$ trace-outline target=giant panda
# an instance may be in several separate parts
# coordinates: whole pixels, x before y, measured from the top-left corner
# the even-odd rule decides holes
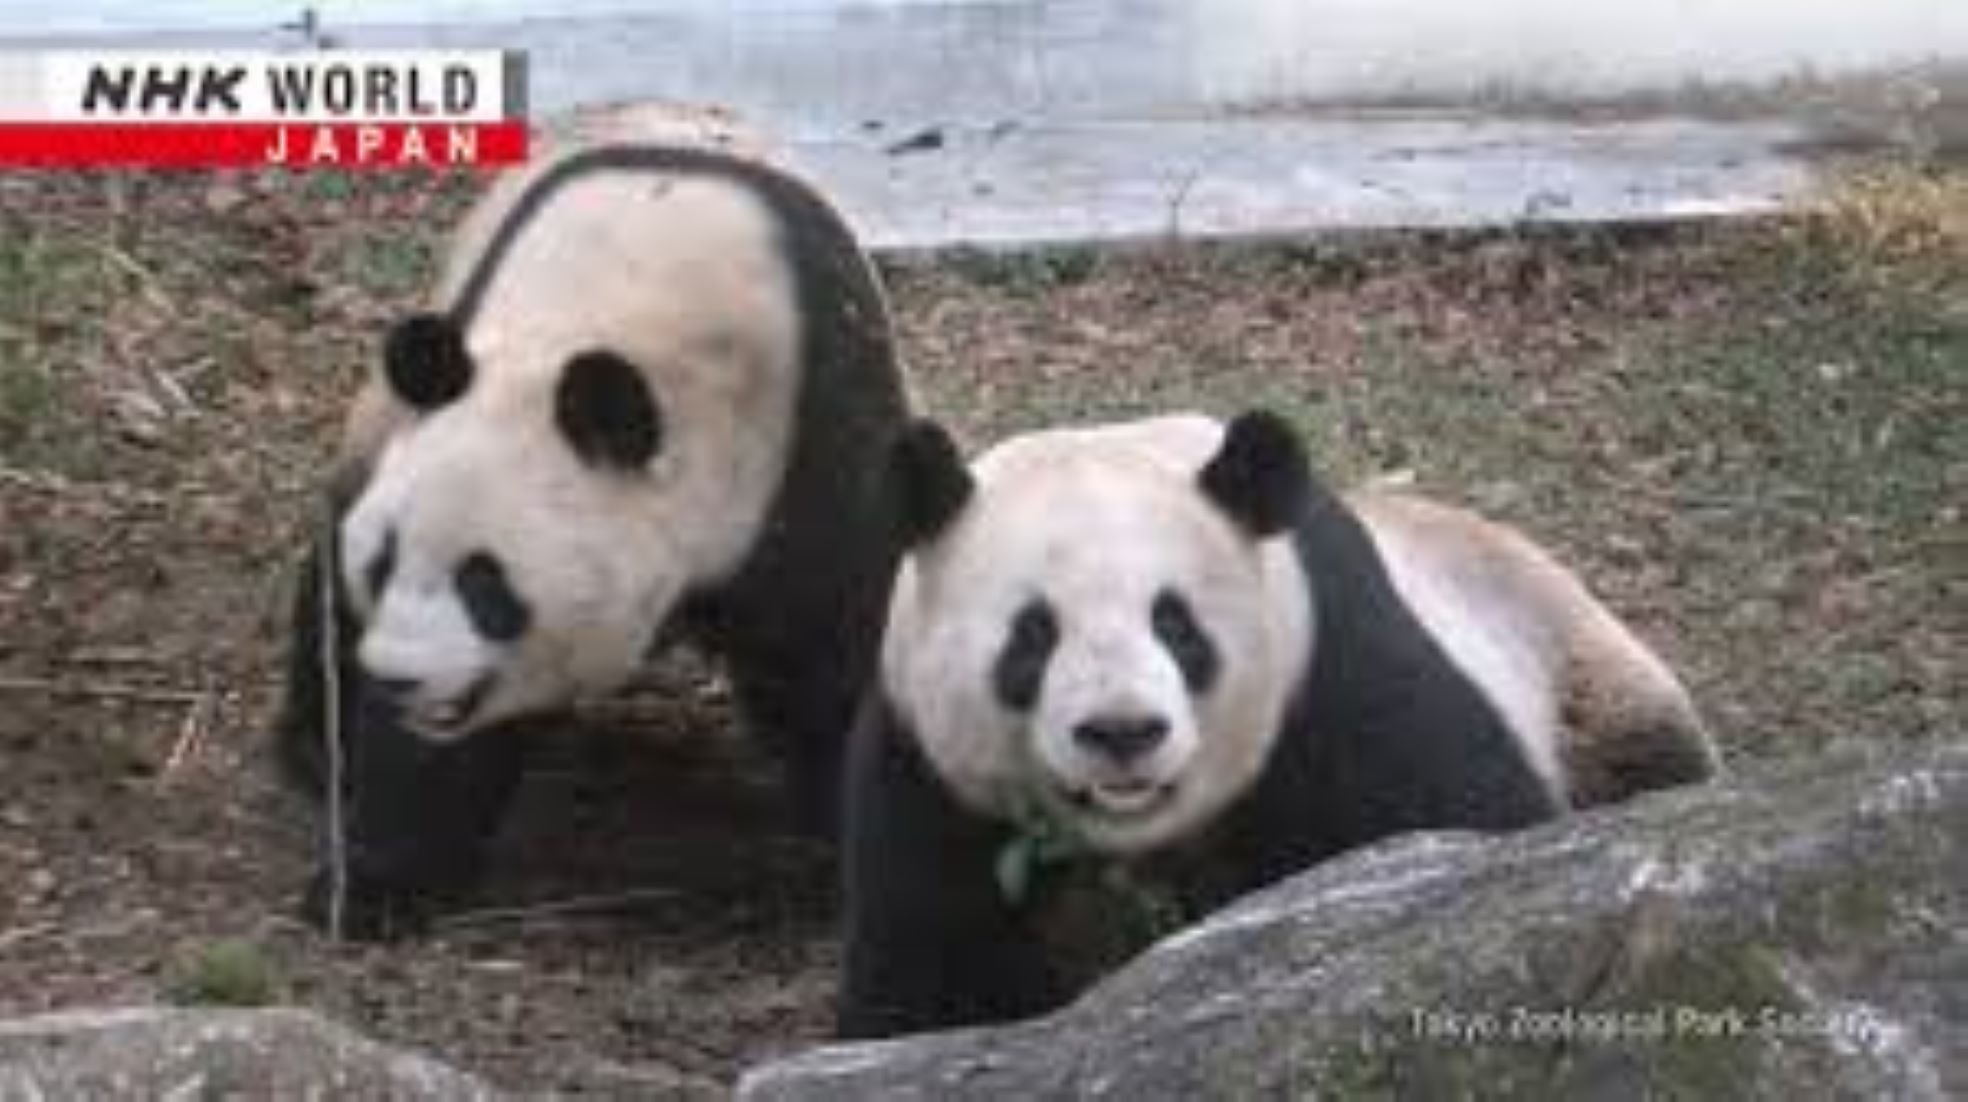
[[[900,438],[891,464],[905,557],[893,590],[879,673],[850,747],[845,863],[845,958],[838,1030],[857,1038],[1020,1017],[1050,1009],[1144,942],[1259,886],[1354,846],[1425,827],[1505,831],[1642,790],[1706,778],[1718,764],[1707,734],[1678,679],[1565,569],[1525,537],[1452,507],[1384,490],[1335,495],[1316,478],[1290,427],[1259,410],[1224,424],[1198,414],[1036,433],[999,444],[967,469],[944,431],[924,421]]]
[[[406,932],[470,887],[521,769],[531,720],[624,685],[659,639],[686,638],[724,659],[737,701],[763,739],[786,756],[801,822],[830,835],[838,794],[841,747],[873,665],[896,552],[880,468],[908,410],[882,290],[850,230],[816,192],[757,157],[704,144],[573,143],[495,182],[468,213],[452,241],[430,306],[388,329],[377,369],[352,406],[330,489],[325,550],[304,568],[294,606],[288,688],[275,742],[287,776],[314,795],[327,792],[327,716],[338,719],[347,821],[306,894],[308,916],[368,938]]]

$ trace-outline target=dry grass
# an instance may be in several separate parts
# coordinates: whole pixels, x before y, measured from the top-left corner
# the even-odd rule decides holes
[[[1968,172],[1895,161],[1859,164],[1839,177],[1820,199],[1817,223],[1833,238],[1837,249],[1903,277],[1909,264],[1934,268],[1942,279],[1958,278],[1963,256],[1968,258]]]

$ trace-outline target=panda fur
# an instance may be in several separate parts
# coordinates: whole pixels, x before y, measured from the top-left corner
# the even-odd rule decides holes
[[[1685,691],[1666,667],[1547,553],[1517,533],[1442,504],[1373,489],[1341,498],[1319,485],[1288,425],[1261,411],[1224,425],[1199,415],[1036,433],[999,444],[967,470],[946,434],[925,421],[898,442],[892,469],[907,551],[892,594],[879,685],[869,695],[850,753],[845,873],[846,947],[839,1031],[855,1038],[1021,1017],[1056,1007],[1113,960],[1088,968],[1078,940],[1057,938],[1044,884],[1028,890],[1006,881],[1007,860],[1040,841],[1068,852],[1061,868],[1090,867],[1126,887],[1093,910],[1092,926],[1120,926],[1130,906],[1152,900],[1165,926],[1194,919],[1237,896],[1352,847],[1412,829],[1512,830],[1582,806],[1710,776],[1716,756]]]
[[[526,721],[622,686],[660,636],[682,635],[723,658],[750,726],[787,759],[801,819],[820,834],[833,831],[843,738],[872,670],[896,552],[879,470],[908,410],[882,290],[849,229],[809,187],[754,157],[689,145],[577,145],[500,179],[474,207],[456,232],[431,307],[390,331],[380,366],[353,404],[329,490],[336,663],[347,791],[345,928],[358,936],[394,934],[470,885],[524,763]],[[277,752],[288,776],[310,794],[325,791],[322,573],[317,552],[304,567],[295,600],[287,696],[277,728]],[[310,886],[308,913],[326,917],[327,869]]]

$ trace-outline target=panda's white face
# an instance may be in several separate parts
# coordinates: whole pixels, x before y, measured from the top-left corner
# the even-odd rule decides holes
[[[394,698],[409,726],[434,739],[454,738],[505,718],[565,704],[576,697],[617,687],[632,672],[661,617],[675,601],[685,578],[681,569],[659,567],[688,561],[660,529],[643,521],[621,480],[598,479],[561,450],[492,432],[485,423],[447,413],[385,451],[371,485],[345,519],[341,529],[343,582],[363,625],[357,660],[374,687]]]
[[[1192,417],[1029,435],[1000,446],[975,464],[976,490],[947,530],[908,558],[898,582],[884,654],[885,684],[937,770],[965,802],[988,814],[1012,818],[1038,809],[1098,851],[1122,853],[1146,850],[1196,831],[1257,778],[1311,644],[1304,578],[1285,539],[1253,540],[1197,489],[1196,475],[1223,435],[1214,421]]]
[[[393,697],[409,726],[434,739],[454,738],[498,721],[618,688],[640,663],[656,633],[692,588],[721,581],[741,565],[764,522],[785,466],[799,384],[797,297],[773,220],[756,197],[714,180],[651,178],[647,174],[586,177],[565,186],[515,238],[466,335],[444,316],[419,315],[393,330],[381,379],[388,415],[351,433],[358,441],[376,437],[367,482],[341,523],[342,582],[362,626],[357,658],[372,687]],[[496,209],[476,212],[467,225],[497,223]],[[496,192],[512,203],[523,187]]]

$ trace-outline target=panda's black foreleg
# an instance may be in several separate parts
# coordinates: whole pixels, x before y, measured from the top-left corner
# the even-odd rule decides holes
[[[942,789],[888,709],[876,701],[855,730],[848,763],[843,870],[845,894],[844,957],[836,1030],[843,1039],[872,1039],[925,1030],[1010,1020],[1049,1011],[1067,994],[1043,947],[999,890],[995,864],[1009,831],[965,811]]]
[[[854,699],[859,690],[837,655],[780,652],[735,656],[730,668],[734,689],[746,721],[763,744],[783,760],[796,828],[806,834],[830,842],[839,840],[846,734],[853,721]]]
[[[364,692],[347,720],[350,752],[345,760],[347,798],[339,841],[324,829],[323,858],[304,899],[305,917],[323,929],[330,928],[337,885],[341,891],[341,933],[357,940],[387,939],[420,931],[436,911],[463,898],[479,880],[486,843],[494,833],[518,783],[524,763],[525,738],[516,727],[484,729],[452,743],[433,743],[404,728],[389,705]]]

